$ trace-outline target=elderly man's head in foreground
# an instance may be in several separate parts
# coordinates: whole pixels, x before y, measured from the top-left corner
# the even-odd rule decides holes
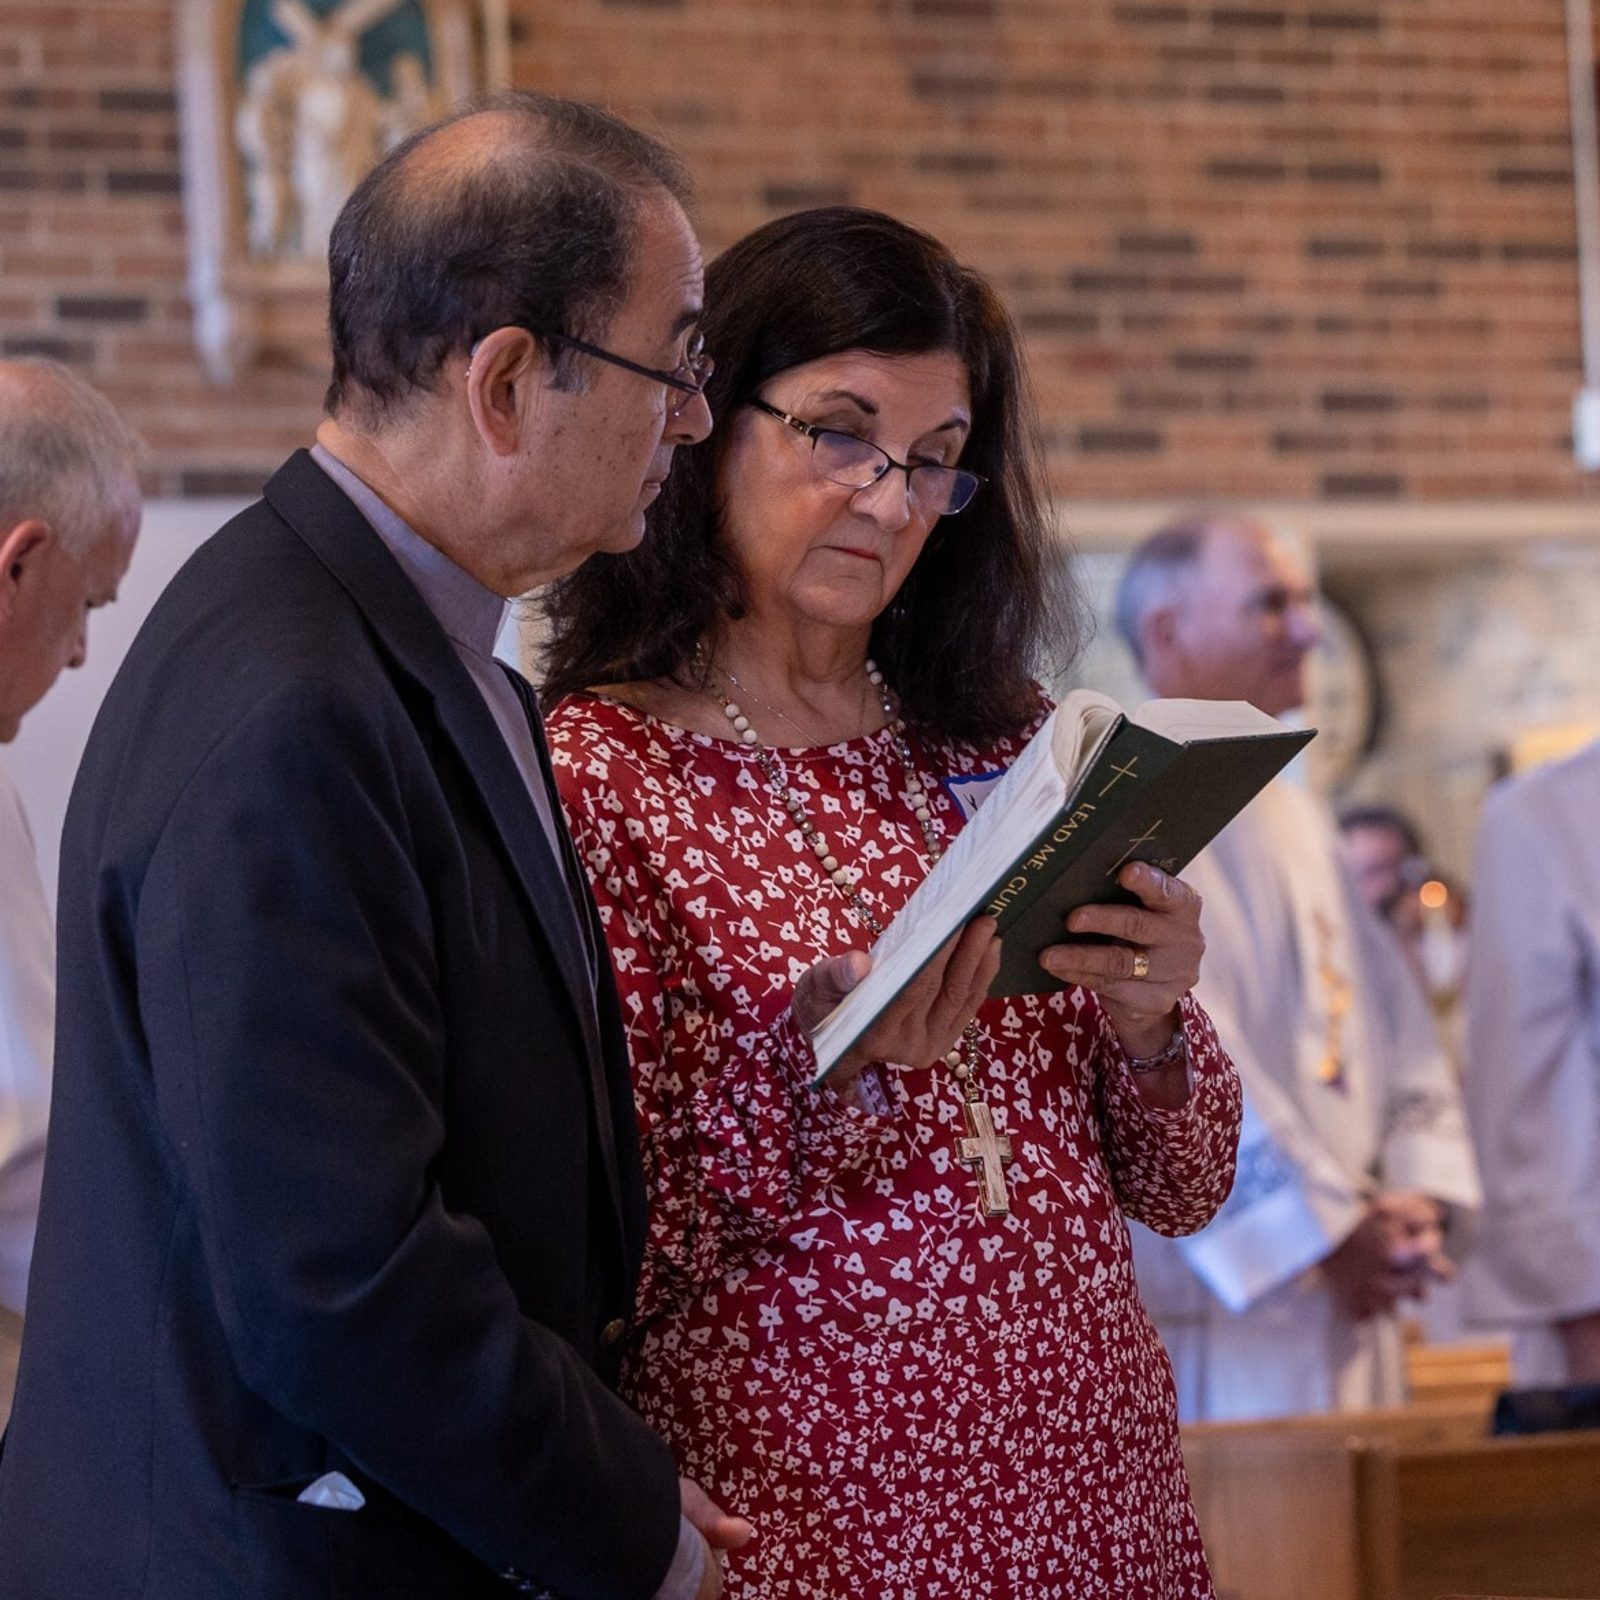
[[[65,668],[81,666],[87,656],[88,612],[113,601],[130,562],[140,523],[139,441],[104,398],[61,365],[45,360],[0,361],[0,744],[14,740],[24,715],[41,700]]]

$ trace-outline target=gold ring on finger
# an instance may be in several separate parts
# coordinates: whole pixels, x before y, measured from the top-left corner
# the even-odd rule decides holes
[[[1137,981],[1146,979],[1150,971],[1150,962],[1148,952],[1140,948],[1136,948],[1133,953],[1133,962],[1131,976],[1133,980]]]

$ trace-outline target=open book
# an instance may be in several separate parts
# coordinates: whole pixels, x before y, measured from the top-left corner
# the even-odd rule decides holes
[[[819,1084],[887,1006],[962,926],[979,914],[995,916],[1003,941],[1002,965],[990,995],[1041,994],[1064,986],[1037,965],[1040,951],[1067,938],[1063,921],[1070,910],[1088,903],[1137,903],[1115,880],[1128,861],[1147,861],[1170,873],[1179,873],[1314,735],[1314,730],[1288,730],[1247,703],[1180,699],[1149,701],[1130,714],[1092,690],[1074,690],[1065,697],[1010,769],[992,783],[982,803],[872,950],[873,970],[821,1023],[814,1034]]]

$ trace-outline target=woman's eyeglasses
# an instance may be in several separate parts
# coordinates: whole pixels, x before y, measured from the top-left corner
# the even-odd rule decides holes
[[[877,484],[893,467],[907,474],[907,496],[922,513],[942,516],[957,514],[969,504],[985,480],[973,472],[937,463],[904,463],[895,460],[878,446],[855,434],[810,424],[756,397],[747,403],[811,440],[813,468],[827,481],[858,490]]]

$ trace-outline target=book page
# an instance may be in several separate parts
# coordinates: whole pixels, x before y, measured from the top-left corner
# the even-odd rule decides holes
[[[1128,716],[1130,720],[1179,744],[1197,739],[1246,736],[1284,731],[1282,723],[1246,702],[1174,698],[1146,701]]]
[[[1122,714],[1122,708],[1103,694],[1088,689],[1074,689],[1064,696],[1052,716],[1053,733],[1051,739],[1053,757],[1064,786],[1068,789],[1072,788],[1092,763],[1103,741]]]

